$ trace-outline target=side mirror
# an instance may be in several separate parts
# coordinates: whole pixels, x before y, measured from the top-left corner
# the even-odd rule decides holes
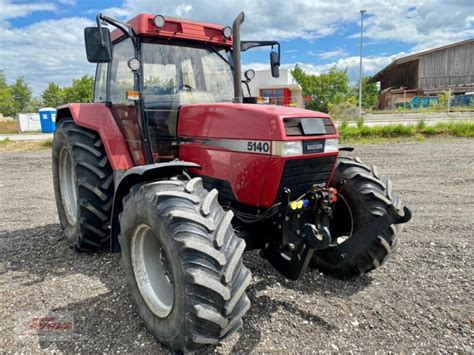
[[[272,77],[278,78],[279,76],[279,72],[280,60],[279,53],[275,52],[276,51],[271,51],[270,54],[270,60]]]
[[[86,48],[87,60],[92,63],[107,63],[111,62],[112,58],[112,47],[111,43],[110,32],[108,28],[88,27],[84,29],[84,33],[85,43]]]

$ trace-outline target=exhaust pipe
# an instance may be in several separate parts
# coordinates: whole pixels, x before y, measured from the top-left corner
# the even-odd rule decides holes
[[[241,52],[240,29],[240,25],[244,22],[245,16],[244,12],[241,12],[235,19],[233,23],[232,29],[233,41],[233,60],[234,82],[234,103],[242,103],[243,100],[242,96],[241,61]]]

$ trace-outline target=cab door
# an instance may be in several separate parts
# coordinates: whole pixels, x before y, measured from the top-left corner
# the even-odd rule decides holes
[[[134,83],[134,75],[132,71],[128,66],[128,61],[136,56],[132,41],[129,37],[113,45],[113,57],[112,61],[109,65],[109,72],[108,99],[112,113],[116,121],[123,133],[130,150],[133,159],[136,165],[142,165],[146,163],[144,153],[143,140],[140,133],[138,101],[127,100],[127,91],[136,90]]]

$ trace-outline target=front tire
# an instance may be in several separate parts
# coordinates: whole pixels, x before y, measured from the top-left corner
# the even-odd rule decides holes
[[[402,203],[392,190],[392,183],[387,177],[379,176],[376,167],[365,165],[359,158],[349,157],[339,157],[336,169],[330,185],[338,189],[338,200],[334,208],[334,213],[330,227],[334,245],[341,243],[376,218],[386,213],[387,206],[392,204],[398,209]],[[323,272],[343,279],[355,277],[369,272],[383,265],[398,247],[398,235],[401,229],[401,224],[388,226],[386,231],[376,238],[367,249],[357,254],[351,253],[338,263],[330,263],[316,251],[313,256],[311,266],[317,268]]]
[[[110,240],[109,231],[113,193],[113,173],[100,137],[97,133],[83,128],[76,125],[72,118],[64,118],[59,123],[54,138],[52,150],[52,160],[54,189],[59,219],[65,235],[70,245],[78,251],[93,251],[107,248]]]
[[[160,342],[173,351],[194,351],[206,345],[217,343],[242,326],[242,317],[249,308],[250,302],[245,292],[251,278],[250,271],[242,264],[242,254],[245,248],[245,241],[235,236],[231,223],[233,215],[231,211],[225,212],[217,201],[217,190],[206,192],[199,177],[186,182],[178,180],[168,180],[149,183],[133,187],[123,201],[123,211],[120,216],[120,231],[119,240],[121,245],[123,265],[129,287],[139,313],[146,326]]]

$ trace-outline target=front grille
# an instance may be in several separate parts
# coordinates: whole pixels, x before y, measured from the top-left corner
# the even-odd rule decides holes
[[[315,184],[325,184],[329,179],[337,156],[327,156],[308,159],[287,160],[285,164],[278,194],[278,200],[280,200],[283,194],[283,190],[285,187],[291,189],[291,199],[294,200],[309,190],[310,187]]]
[[[301,123],[302,119],[298,118],[287,118],[283,120],[287,137],[288,136],[305,136]],[[302,118],[306,120],[313,119],[323,120],[326,132],[322,134],[332,134],[336,133],[336,129],[329,118]]]

